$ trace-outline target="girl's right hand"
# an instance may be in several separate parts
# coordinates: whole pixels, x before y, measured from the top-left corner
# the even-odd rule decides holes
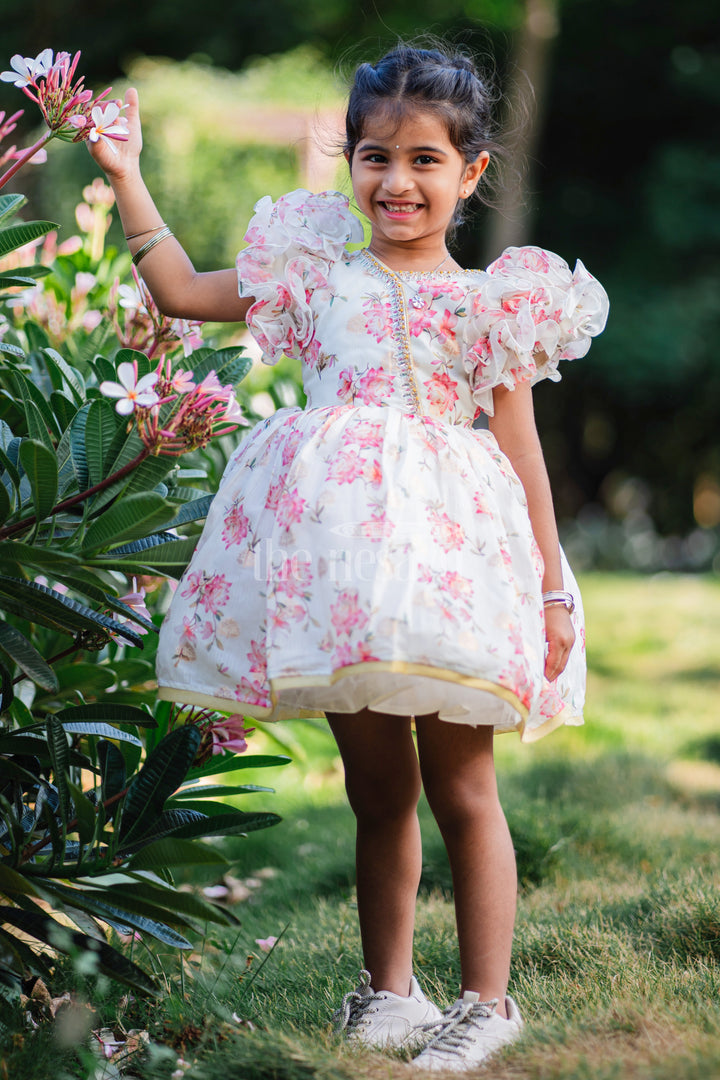
[[[124,180],[139,173],[139,158],[142,147],[142,136],[138,104],[138,95],[135,88],[129,88],[125,95],[125,109],[123,113],[128,127],[128,141],[111,140],[111,146],[102,137],[93,143],[88,140],[87,145],[91,155],[111,182]]]

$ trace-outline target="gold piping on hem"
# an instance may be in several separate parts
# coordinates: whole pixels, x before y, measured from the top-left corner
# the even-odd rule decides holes
[[[293,709],[288,706],[277,707],[278,692],[287,689],[295,689],[333,685],[341,679],[371,669],[377,671],[408,674],[433,678],[488,692],[504,700],[516,710],[520,717],[520,722],[516,729],[523,730],[528,711],[512,691],[488,680],[425,664],[402,661],[367,661],[345,666],[328,675],[306,676],[287,676],[270,680],[273,707],[254,705],[234,699],[217,697],[191,690],[164,686],[158,687],[158,695],[161,700],[178,701],[185,704],[217,709],[222,712],[242,711],[246,715],[259,720],[268,719],[273,713],[280,713],[272,719],[324,715],[323,710]]]

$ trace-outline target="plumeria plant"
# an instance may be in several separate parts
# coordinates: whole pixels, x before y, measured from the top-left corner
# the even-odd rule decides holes
[[[216,848],[203,845],[200,838],[245,833],[276,823],[276,814],[241,810],[225,800],[272,789],[221,781],[225,772],[283,764],[287,757],[248,754],[244,720],[158,704],[153,693],[152,640],[158,618],[158,585],[183,573],[212,498],[193,452],[244,424],[234,393],[250,364],[238,347],[215,350],[203,345],[198,326],[162,317],[138,276],[124,283],[130,260],[104,248],[111,200],[101,180],[86,189],[76,216],[83,235],[58,245],[52,222],[13,222],[24,197],[0,193],[0,893],[0,992],[15,993],[29,973],[49,977],[54,952],[82,953],[84,963],[149,995],[159,989],[153,976],[124,954],[121,941],[136,934],[182,949],[207,921],[233,922],[232,916],[211,902],[174,888],[173,868],[223,861]],[[4,154],[13,174],[55,136],[75,140],[124,137],[119,108],[85,90],[75,58],[46,51],[33,60],[16,56],[2,78],[14,81],[41,109],[49,132],[25,152]],[[10,134],[16,117],[0,118],[0,134]]]

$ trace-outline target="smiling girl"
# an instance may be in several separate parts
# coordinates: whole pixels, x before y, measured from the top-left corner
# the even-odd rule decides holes
[[[356,207],[371,225],[368,247],[348,250],[364,234],[344,195],[301,191],[258,203],[235,269],[198,274],[156,209],[139,173],[141,141],[136,92],[126,94],[130,137],[115,156],[98,143],[91,150],[113,185],[131,251],[161,311],[185,319],[245,321],[271,364],[286,354],[302,360],[307,407],[280,409],[239,444],[227,467],[198,546],[164,623],[157,660],[161,697],[268,720],[325,712],[344,762],[348,796],[357,820],[357,894],[364,963],[357,989],[346,994],[339,1015],[341,1029],[354,1042],[380,1048],[422,1049],[413,1064],[426,1071],[471,1069],[519,1035],[523,1021],[507,991],[516,897],[514,849],[498,799],[493,760],[494,734],[513,730],[532,741],[559,725],[582,723],[584,655],[580,598],[558,543],[548,479],[533,417],[531,386],[542,377],[557,379],[558,360],[582,357],[606,320],[607,295],[579,262],[573,272],[559,256],[535,247],[507,249],[487,270],[463,270],[447,248],[447,236],[463,204],[475,194],[495,146],[490,136],[489,94],[466,56],[402,46],[357,70],[348,103],[345,149]],[[452,869],[462,981],[458,998],[443,1013],[425,997],[412,973],[414,913],[422,860],[417,805],[422,786],[444,837]]]

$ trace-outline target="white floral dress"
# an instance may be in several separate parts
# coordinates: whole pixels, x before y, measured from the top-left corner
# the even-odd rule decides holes
[[[551,685],[543,677],[545,646],[541,582],[543,563],[531,530],[523,488],[491,432],[472,423],[493,411],[492,387],[558,377],[557,361],[582,356],[605,323],[608,297],[580,262],[572,273],[560,257],[534,247],[508,249],[487,271],[393,272],[363,249],[348,253],[346,245],[363,234],[343,194],[295,191],[274,203],[260,200],[237,262],[240,294],[255,297],[246,322],[271,364],[283,354],[301,358],[307,407],[282,408],[243,439],[229,462],[197,548],[162,626],[158,658],[161,697],[269,720],[326,712],[355,712],[364,707],[399,716],[438,713],[441,719],[519,731],[532,740],[562,723],[581,724],[585,678],[584,635],[579,590],[565,562],[565,586],[574,594],[576,639],[566,671]]]

